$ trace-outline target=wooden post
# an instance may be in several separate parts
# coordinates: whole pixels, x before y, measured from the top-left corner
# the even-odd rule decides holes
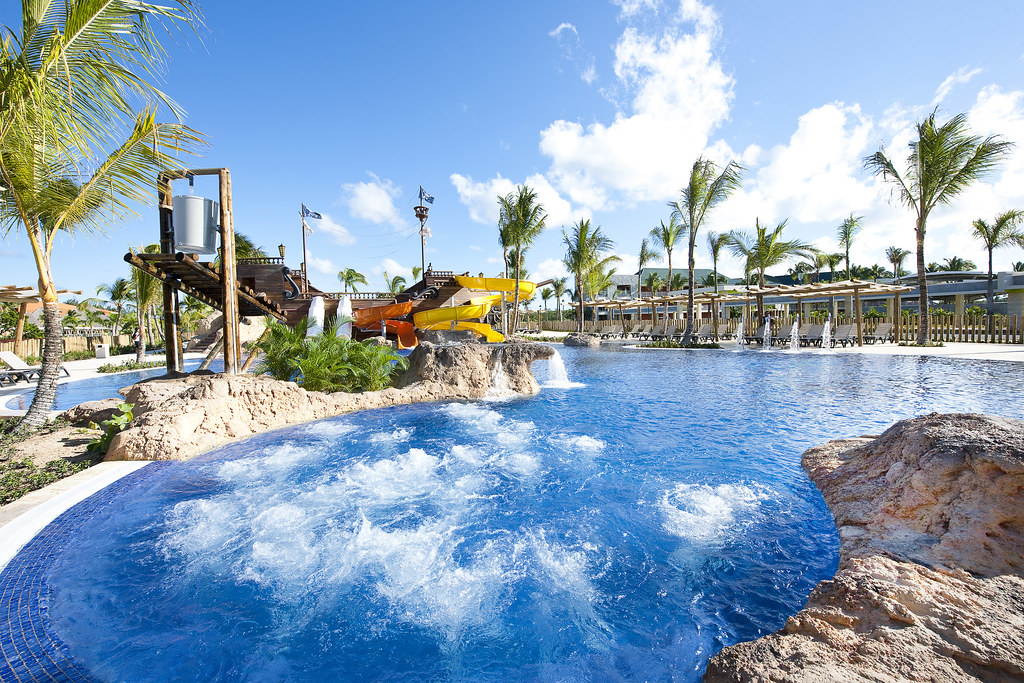
[[[899,292],[896,292],[894,298],[894,309],[893,313],[894,329],[894,340],[898,345],[901,340],[901,328],[902,316],[900,296]]]
[[[229,169],[219,169],[220,228],[221,244],[221,273],[223,300],[224,340],[224,372],[229,375],[237,374],[240,351],[238,339],[239,328],[236,276],[236,265],[231,197],[231,183]]]
[[[26,320],[28,301],[20,303],[16,325],[14,341],[14,354],[22,358],[22,345],[24,330],[25,318]]]
[[[180,372],[183,368],[179,335],[177,297],[173,287],[165,281],[162,285],[163,324],[166,367],[168,373]],[[174,254],[174,244],[173,207],[171,189],[171,177],[160,172],[157,185],[159,209],[160,254]]]
[[[854,294],[853,298],[855,311],[855,317],[857,330],[858,346],[861,347],[864,345],[863,329],[862,310],[861,301],[858,288],[854,288]]]

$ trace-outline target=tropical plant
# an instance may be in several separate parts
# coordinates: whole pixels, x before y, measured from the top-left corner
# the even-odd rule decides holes
[[[718,273],[717,266],[722,248],[726,247],[729,242],[729,237],[727,233],[722,233],[708,232],[707,237],[707,245],[713,261],[713,280],[716,296],[719,291],[719,284],[721,281],[728,282],[728,278],[721,278]]]
[[[799,284],[805,281],[806,276],[809,266],[808,262],[798,262],[788,269],[787,274],[792,278],[795,283]]]
[[[733,254],[744,259],[751,271],[756,271],[758,275],[758,285],[757,302],[759,311],[764,311],[763,291],[765,284],[765,273],[767,269],[781,265],[791,258],[802,257],[812,257],[816,250],[812,245],[796,240],[785,241],[780,238],[789,220],[783,220],[771,231],[757,219],[753,232],[730,231],[730,242],[729,247]]]
[[[235,230],[234,235],[234,241],[235,259],[267,258],[268,254],[264,251],[262,247],[257,246],[249,237]]]
[[[520,299],[519,286],[524,254],[546,227],[546,213],[538,200],[536,191],[525,185],[517,186],[516,191],[499,198],[499,222],[498,226],[499,240],[507,259],[509,250],[514,250],[515,258],[512,267],[515,288],[513,294],[513,307],[512,330],[518,329],[519,303]]]
[[[682,188],[680,200],[669,204],[673,209],[673,216],[678,216],[682,223],[682,228],[689,236],[688,255],[688,274],[687,321],[683,339],[683,343],[689,343],[692,334],[696,312],[694,308],[694,284],[695,250],[697,234],[709,212],[726,200],[740,185],[740,176],[744,168],[732,161],[728,162],[720,172],[713,161],[699,157],[693,164],[687,185]],[[671,281],[671,265],[669,278]]]
[[[557,313],[559,322],[562,322],[562,298],[566,293],[568,278],[566,277],[561,277],[552,279],[552,286],[556,302]]]
[[[422,267],[413,265],[411,270],[413,279],[416,283],[421,279],[420,276],[422,272]]]
[[[343,286],[343,290],[346,294],[351,287],[352,292],[358,292],[355,285],[360,284],[369,285],[364,275],[352,268],[346,268],[338,272],[338,279]]]
[[[131,276],[132,288],[135,299],[138,336],[136,340],[136,361],[142,363],[145,353],[147,342],[151,344],[154,340],[149,324],[153,315],[153,311],[160,297],[161,290],[159,281],[154,277],[138,269],[132,269]],[[143,253],[159,253],[160,249],[158,244],[152,244],[140,249]],[[136,249],[130,249],[133,253]]]
[[[648,289],[651,294],[652,299],[657,296],[658,291],[665,286],[665,280],[656,272],[650,272],[644,282],[644,284]],[[653,317],[657,323],[657,311],[652,301],[651,309],[652,311],[652,319]]]
[[[993,312],[994,289],[993,270],[993,252],[997,249],[1007,246],[1024,246],[1024,233],[1018,228],[1024,217],[1024,211],[1016,210],[1008,210],[996,216],[991,225],[982,219],[974,220],[972,235],[981,240],[988,253],[988,272],[986,306],[990,316]]]
[[[919,297],[919,310],[926,311],[928,306],[928,295],[924,249],[928,216],[937,206],[949,204],[976,181],[994,169],[999,160],[1009,152],[1013,144],[995,135],[983,138],[969,133],[965,114],[958,114],[942,125],[936,123],[937,109],[916,125],[917,138],[910,142],[910,151],[905,169],[902,174],[882,149],[863,160],[868,170],[892,184],[894,193],[900,203],[912,209],[915,215],[915,227]],[[929,316],[921,315],[917,343],[921,345],[927,344],[930,338]]]
[[[96,438],[89,442],[86,449],[88,453],[106,454],[115,435],[128,427],[134,418],[133,413],[134,404],[123,402],[118,405],[115,412],[110,418],[99,423],[91,422],[87,425],[90,429],[99,430],[100,434]]]
[[[1012,266],[1014,272],[1024,272],[1024,262],[1015,262]]]
[[[708,273],[700,282],[701,287],[715,287],[717,291],[719,285],[728,283],[728,278],[723,275],[717,275],[717,278],[714,273]]]
[[[181,111],[147,80],[161,64],[164,55],[150,24],[165,19],[187,25],[197,20],[189,0],[172,0],[166,7],[137,0],[68,0],[63,3],[22,1],[22,31],[0,44],[0,78],[3,82],[0,112],[0,177],[7,190],[0,195],[0,221],[6,234],[15,229],[24,231],[37,269],[45,332],[42,366],[33,401],[21,424],[34,428],[45,421],[54,399],[62,349],[62,335],[56,289],[50,263],[57,235],[72,232],[101,232],[104,225],[136,215],[133,207],[154,201],[156,176],[162,170],[181,167],[176,153],[190,151],[202,142],[199,134],[180,124],[156,123],[154,99],[168,105],[176,115]],[[141,101],[147,105],[137,112],[135,103]],[[128,131],[121,142],[111,143],[120,139],[127,123]]]
[[[404,277],[397,275],[392,278],[385,270],[383,274],[387,292],[392,293],[400,293],[406,288],[406,281]]]
[[[562,229],[563,239],[566,249],[563,264],[574,276],[578,301],[577,332],[582,332],[584,288],[587,275],[594,270],[604,270],[612,263],[621,260],[616,256],[605,256],[605,252],[611,249],[614,243],[611,239],[604,235],[600,226],[592,227],[589,219],[581,219],[568,230]]]
[[[550,298],[554,295],[554,291],[550,288],[545,287],[540,290],[540,296],[543,302],[545,315],[545,319],[547,319],[547,315],[548,307],[547,303]]]
[[[906,273],[901,266],[906,257],[910,255],[911,251],[895,246],[890,246],[885,250],[886,258],[893,267],[894,278],[898,279]]]
[[[112,284],[102,284],[97,287],[97,295],[104,296],[115,306],[116,314],[116,318],[112,334],[116,337],[119,333],[122,314],[125,305],[132,299],[132,293],[131,282],[124,278],[117,278]]]
[[[675,273],[672,277],[671,281],[669,285],[669,291],[679,291],[687,286],[687,281],[682,273]]]
[[[940,266],[940,270],[951,272],[964,272],[973,270],[977,267],[975,263],[968,259],[964,259],[958,256],[954,256],[946,259]]]
[[[830,281],[833,282],[837,281],[837,269],[844,259],[844,254],[840,253],[823,254],[823,256],[825,265],[828,265],[830,272]]]
[[[638,256],[637,287],[637,296],[640,296],[641,286],[641,278],[644,268],[650,263],[661,258],[661,253],[649,245],[648,241],[645,237],[642,241],[640,251]]]
[[[667,225],[664,221],[660,221],[659,225],[651,230],[649,234],[655,246],[665,251],[667,260],[668,270],[665,280],[666,285],[671,283],[673,273],[672,260],[672,251],[685,234],[684,227],[678,220],[675,212],[673,212]]]
[[[855,216],[852,212],[837,228],[837,236],[840,246],[843,250],[846,264],[846,279],[853,278],[852,274],[850,260],[850,249],[857,234],[861,231],[863,216]]]

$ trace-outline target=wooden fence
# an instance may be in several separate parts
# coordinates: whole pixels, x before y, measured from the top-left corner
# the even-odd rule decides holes
[[[63,336],[64,352],[85,351],[94,351],[97,344],[109,344],[113,346],[124,346],[132,343],[131,335],[119,335],[113,338],[109,335],[100,336]],[[42,357],[43,339],[23,339],[20,343],[20,348],[17,352],[23,359],[32,356]],[[15,351],[15,342],[11,340],[0,340],[0,351]]]

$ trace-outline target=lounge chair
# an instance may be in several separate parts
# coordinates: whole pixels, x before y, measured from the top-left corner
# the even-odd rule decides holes
[[[622,335],[622,328],[620,324],[614,323],[604,327],[601,332],[600,336],[603,338],[614,338]]]
[[[852,346],[856,343],[857,337],[854,324],[845,324],[843,325],[838,325],[831,339],[831,346],[834,347],[839,344],[845,347],[848,343]]]
[[[18,379],[22,378],[21,373],[11,371],[7,370],[0,370],[0,385],[1,387],[4,381],[9,381],[13,385],[17,383]]]
[[[652,334],[652,340],[664,340],[671,339],[675,335],[677,330],[676,326],[670,326],[663,332],[656,334]]]
[[[710,341],[713,336],[713,326],[710,324],[704,324],[694,333],[693,337],[699,341]]]
[[[641,339],[653,339],[663,335],[664,329],[664,325],[657,325],[645,336],[641,334]]]
[[[0,358],[10,369],[11,373],[16,374],[27,381],[38,377],[41,371],[41,366],[30,366],[14,353],[10,351],[0,351]],[[69,377],[70,375],[69,371],[61,364],[59,370]]]
[[[865,342],[873,344],[877,341],[894,341],[893,324],[891,323],[880,323],[872,333],[863,335]]]
[[[751,335],[744,335],[744,340],[746,344],[756,343],[763,344],[765,328],[765,324],[761,324]]]
[[[824,324],[810,324],[800,335],[800,344],[803,346],[821,346],[824,328]]]
[[[773,345],[789,345],[791,340],[793,324],[788,324],[782,325],[776,334],[772,335],[770,342]]]
[[[649,337],[653,329],[653,325],[649,324],[644,327],[636,334],[637,338],[641,339],[645,339]]]
[[[736,331],[729,331],[728,325],[723,323],[717,326],[717,336],[719,340],[732,339],[736,338]]]
[[[643,327],[641,323],[636,323],[623,337],[628,338],[638,336]]]

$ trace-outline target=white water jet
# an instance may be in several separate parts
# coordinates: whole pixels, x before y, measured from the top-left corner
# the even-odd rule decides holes
[[[821,339],[821,349],[824,351],[831,349],[831,314],[829,314],[826,319],[822,332]]]
[[[736,329],[736,351],[742,351],[745,349],[744,337],[745,329],[745,315],[741,313],[738,326]]]
[[[764,319],[764,327],[762,337],[762,350],[767,351],[771,350],[772,346],[771,344],[772,334],[772,323],[771,318],[766,316]]]
[[[795,352],[800,352],[800,340],[799,333],[800,319],[798,314],[794,319],[794,322],[791,330],[790,339],[790,351]]]
[[[502,399],[517,395],[517,393],[511,389],[508,377],[504,369],[502,361],[500,357],[498,357],[492,370],[490,380],[490,386],[485,395],[485,399]]]
[[[570,380],[562,358],[556,349],[554,355],[546,360],[547,373],[547,377],[545,381],[541,382],[541,386],[545,388],[559,388],[564,389],[581,387],[585,385]]]

